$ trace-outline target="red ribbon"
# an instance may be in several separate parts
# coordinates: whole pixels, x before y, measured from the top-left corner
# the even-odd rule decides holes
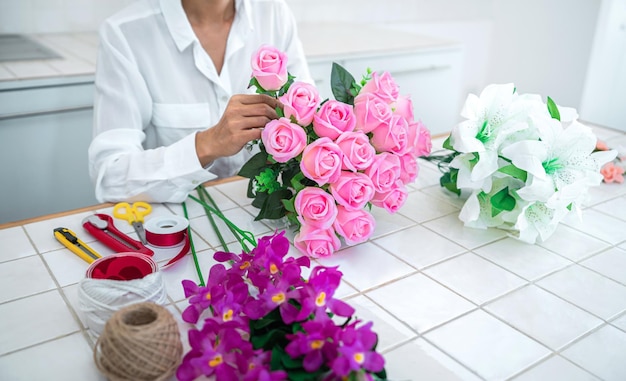
[[[150,231],[151,224],[143,225],[146,229],[146,239],[151,245],[159,247],[170,247],[178,245],[184,241],[184,244],[180,252],[163,266],[165,268],[183,258],[190,250],[190,241],[187,232],[188,222],[181,226],[181,230],[178,231],[172,230],[176,225],[168,225],[172,222],[166,219],[163,223],[167,223],[168,226],[160,226],[158,222],[155,224],[160,228],[164,228],[160,232]]]

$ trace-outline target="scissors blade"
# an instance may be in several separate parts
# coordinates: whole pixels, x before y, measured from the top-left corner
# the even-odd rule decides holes
[[[144,245],[147,244],[146,235],[145,229],[142,222],[136,221],[135,221],[131,223],[140,240]]]

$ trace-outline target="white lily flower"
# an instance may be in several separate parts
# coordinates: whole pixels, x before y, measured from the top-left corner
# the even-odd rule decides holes
[[[515,88],[513,84],[505,84],[503,85],[489,85],[481,93],[479,97],[473,94],[468,96],[461,112],[461,116],[467,119],[455,127],[451,134],[451,144],[454,149],[460,152],[481,152],[487,150],[497,150],[499,146],[509,135],[529,128],[529,115],[537,113],[548,114],[538,95],[519,95],[514,92]]]
[[[602,165],[616,157],[616,152],[606,151],[592,153],[596,145],[596,138],[591,129],[575,120],[571,121],[569,127],[564,128],[560,121],[550,118],[536,118],[540,141],[521,141],[510,144],[502,150],[502,155],[511,160],[515,166],[528,172],[529,176],[527,187],[519,192],[520,196],[529,201],[538,201],[545,202],[557,191],[567,189],[571,199],[578,200],[586,191],[588,186],[597,185],[602,181],[602,176],[599,171]],[[579,191],[578,195],[571,195],[575,190]]]
[[[514,227],[517,231],[515,237],[522,241],[529,243],[543,242],[552,235],[561,221],[569,212],[567,204],[555,202],[551,200],[552,202],[545,203],[539,201],[530,203],[525,206],[520,214],[518,219]]]
[[[450,167],[459,169],[457,177],[457,188],[462,189],[481,190],[489,192],[492,184],[491,175],[498,170],[497,153],[490,151],[485,151],[477,154],[478,158],[472,153],[461,154],[454,158],[450,164]]]
[[[493,186],[491,192],[486,192],[479,190],[475,190],[468,198],[459,214],[459,219],[464,222],[465,227],[480,228],[496,227],[503,229],[512,228],[526,203],[520,198],[516,196],[516,190],[524,186],[523,182],[507,175],[503,177],[497,177],[493,179]],[[510,211],[503,210],[494,215],[492,197],[505,188],[508,188],[509,192],[515,199],[516,203],[514,208]]]
[[[537,134],[532,122],[531,116],[535,114],[549,115],[539,96],[533,95],[519,95],[515,93],[513,84],[487,86],[481,93],[479,97],[471,93],[467,98],[461,114],[466,120],[457,125],[451,132],[450,143],[455,150],[462,153],[478,153],[478,161],[469,166],[466,158],[460,158],[451,166],[459,169],[459,178],[466,180],[472,189],[483,189],[489,192],[489,183],[488,179],[498,168],[498,156],[501,146],[506,146],[511,140],[530,139],[536,139]]]

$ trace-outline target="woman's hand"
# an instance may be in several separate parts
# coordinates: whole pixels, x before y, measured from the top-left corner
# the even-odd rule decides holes
[[[239,94],[231,97],[225,111],[220,120],[215,126],[196,134],[196,151],[201,164],[204,167],[218,158],[234,155],[242,149],[247,142],[261,138],[261,130],[269,121],[278,117],[275,108],[283,106],[278,100],[267,95],[259,94],[249,95]]]

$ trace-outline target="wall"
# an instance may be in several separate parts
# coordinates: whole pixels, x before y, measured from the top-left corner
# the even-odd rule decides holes
[[[6,34],[19,33],[46,33],[95,31],[102,20],[117,10],[134,1],[135,0],[0,0],[0,33]]]

